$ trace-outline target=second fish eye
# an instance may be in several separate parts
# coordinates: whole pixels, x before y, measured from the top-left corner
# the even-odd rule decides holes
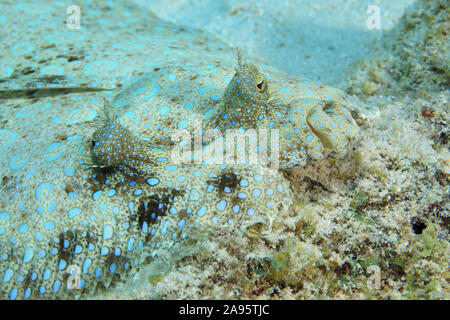
[[[264,88],[264,79],[263,79],[258,83],[256,85],[257,89],[260,93]]]

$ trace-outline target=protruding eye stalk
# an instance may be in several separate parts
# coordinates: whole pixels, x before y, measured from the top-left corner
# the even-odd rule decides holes
[[[264,90],[265,86],[264,77],[260,82],[256,84],[256,89],[257,87],[258,92],[262,92]]]

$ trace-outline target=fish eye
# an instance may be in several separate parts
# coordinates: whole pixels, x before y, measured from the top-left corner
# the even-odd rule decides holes
[[[96,146],[95,145],[96,141],[92,140],[91,139],[92,147]]]
[[[264,88],[264,79],[263,79],[258,83],[256,84],[257,90],[260,92],[262,92]]]

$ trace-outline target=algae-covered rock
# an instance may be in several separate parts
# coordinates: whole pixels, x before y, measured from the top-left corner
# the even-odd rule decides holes
[[[446,0],[426,0],[417,2],[408,9],[395,27],[384,35],[380,42],[371,48],[371,52],[367,58],[360,62],[343,85],[352,93],[370,96],[376,94],[399,93],[405,94],[407,93],[422,94],[426,92],[448,90],[450,82],[450,74],[449,57],[450,47],[449,33],[450,9]]]

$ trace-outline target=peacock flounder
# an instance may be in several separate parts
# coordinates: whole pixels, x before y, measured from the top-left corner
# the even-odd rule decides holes
[[[293,197],[290,186],[283,176],[283,169],[297,168],[330,155],[346,153],[359,131],[350,113],[356,105],[338,90],[289,77],[268,66],[257,67],[238,54],[237,68],[232,50],[210,35],[164,22],[122,1],[106,4],[79,1],[84,16],[81,30],[65,30],[56,12],[65,12],[62,2],[23,6],[5,0],[0,11],[10,13],[1,27],[9,28],[0,50],[11,53],[0,61],[0,69],[5,79],[0,82],[1,116],[0,142],[2,177],[0,188],[0,291],[3,297],[13,299],[82,297],[107,288],[130,277],[151,259],[158,259],[159,253],[183,242],[191,229],[237,228],[243,231],[256,224],[263,225],[267,233],[278,212],[288,210]],[[11,17],[19,13],[36,26],[45,25],[45,30],[35,29],[24,35]],[[103,107],[103,96],[110,101]]]

